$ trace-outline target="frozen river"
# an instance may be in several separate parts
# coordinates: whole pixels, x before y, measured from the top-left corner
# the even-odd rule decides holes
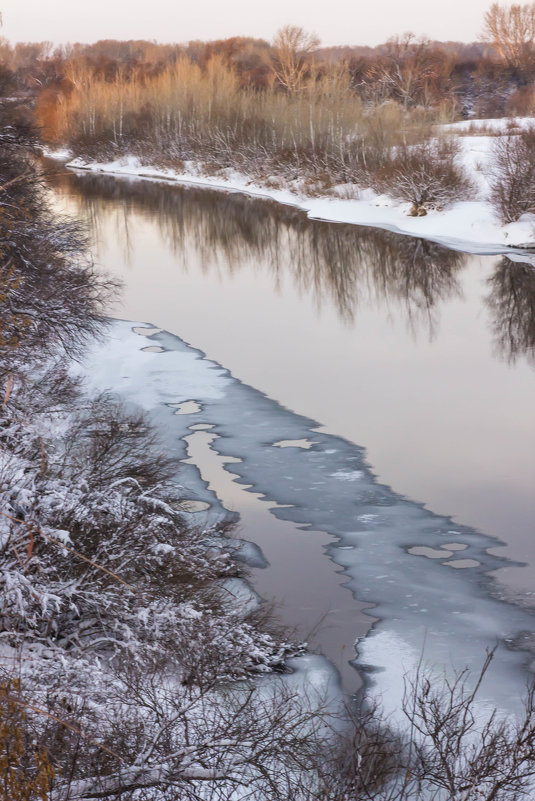
[[[100,266],[126,282],[121,305],[113,314],[163,329],[162,333],[118,323],[95,364],[106,363],[98,379],[154,412],[176,456],[184,461],[182,479],[195,498],[215,509],[221,504],[241,517],[240,536],[258,543],[269,566],[253,571],[257,592],[280,603],[280,616],[339,666],[348,690],[357,687],[359,677],[349,664],[357,637],[361,675],[370,675],[392,707],[399,698],[401,675],[423,656],[436,665],[480,665],[486,648],[500,642],[489,699],[504,706],[520,693],[530,656],[526,649],[535,626],[529,600],[535,588],[534,519],[535,437],[534,408],[535,270],[531,265],[499,257],[466,256],[421,241],[373,230],[310,221],[297,211],[235,195],[90,175],[57,178],[57,204],[90,220]],[[252,549],[248,559],[260,566],[263,557]]]

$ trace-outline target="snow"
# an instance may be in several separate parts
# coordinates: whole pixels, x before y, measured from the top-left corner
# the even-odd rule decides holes
[[[229,614],[237,614],[244,617],[259,608],[261,604],[261,600],[258,595],[251,587],[248,582],[240,578],[230,578],[220,583],[220,587],[223,591],[222,603],[227,605]]]
[[[186,403],[191,404],[193,398],[216,399],[223,397],[230,380],[222,368],[202,357],[194,350],[149,351],[144,347],[144,358],[140,360],[138,350],[141,336],[132,330],[132,323],[121,326],[114,326],[106,345],[113,353],[113,359],[107,359],[101,352],[96,360],[89,348],[84,362],[91,365],[90,369],[79,368],[86,377],[88,389],[101,392],[111,388],[125,399],[134,399],[137,405],[147,410],[163,403],[180,411]],[[178,415],[187,419],[187,414]]]
[[[136,156],[128,155],[109,162],[92,162],[77,157],[66,163],[70,169],[87,170],[146,180],[169,181],[227,191],[236,191],[298,207],[314,219],[377,227],[403,234],[421,237],[467,252],[492,254],[506,252],[511,248],[523,249],[535,247],[535,218],[527,218],[505,225],[500,224],[488,200],[488,177],[490,152],[495,136],[465,135],[458,137],[462,148],[461,159],[479,191],[476,200],[458,202],[441,211],[429,210],[425,217],[409,217],[411,204],[398,202],[369,190],[359,191],[357,187],[335,187],[331,197],[307,197],[300,192],[297,183],[285,189],[268,188],[231,169],[223,170],[216,176],[204,176],[195,162],[187,162],[183,172],[143,164]],[[447,130],[461,132],[472,131],[471,126],[486,131],[505,132],[511,120],[466,121],[443,127]],[[69,158],[65,150],[47,154],[55,158]],[[534,122],[530,118],[514,121],[523,127]]]
[[[67,161],[71,159],[73,155],[71,150],[64,148],[53,150],[45,147],[43,150],[43,154],[47,157],[59,161]]]

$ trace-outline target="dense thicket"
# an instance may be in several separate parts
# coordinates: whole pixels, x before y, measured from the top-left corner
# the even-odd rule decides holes
[[[238,72],[219,56],[212,56],[203,67],[183,56],[153,76],[120,73],[108,80],[99,75],[85,60],[69,66],[71,89],[49,102],[44,96],[39,99],[36,112],[46,139],[56,146],[68,146],[79,156],[106,161],[130,154],[142,162],[183,170],[186,164],[206,174],[235,168],[269,186],[292,185],[304,193],[323,193],[339,186],[342,192],[356,191],[356,187],[390,188],[397,197],[404,184],[398,180],[393,153],[401,166],[409,152],[419,161],[419,176],[428,188],[420,201],[412,191],[401,192],[402,198],[420,206],[445,205],[468,195],[470,188],[453,147],[429,144],[436,109],[407,106],[399,102],[366,103],[353,90],[350,73],[345,66],[322,71],[307,57],[281,46],[273,68],[272,85],[261,91],[242,86]]]
[[[26,122],[23,110],[0,105],[0,273],[2,289],[0,296],[0,379],[31,360],[37,352],[50,355],[58,352],[58,348],[71,355],[78,351],[86,339],[94,334],[100,325],[99,310],[113,288],[97,277],[85,252],[85,238],[80,226],[70,219],[63,219],[51,211],[42,188],[35,160],[36,135]]]

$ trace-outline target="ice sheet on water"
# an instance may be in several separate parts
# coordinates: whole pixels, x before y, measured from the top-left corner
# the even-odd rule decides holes
[[[415,669],[425,644],[424,660],[439,669],[471,667],[478,669],[487,649],[499,643],[492,670],[483,688],[491,702],[510,710],[519,700],[525,685],[525,668],[532,656],[514,646],[516,636],[535,629],[535,617],[530,611],[493,597],[494,582],[486,574],[507,562],[486,550],[499,544],[497,540],[431,512],[378,482],[366,462],[363,448],[330,434],[317,433],[318,423],[294,413],[245,384],[175,336],[163,331],[152,335],[150,341],[165,348],[161,353],[142,351],[148,340],[132,330],[133,323],[119,322],[113,326],[110,340],[91,351],[86,368],[94,388],[118,390],[127,400],[148,410],[165,435],[172,456],[185,456],[184,437],[190,433],[191,416],[174,414],[172,405],[195,400],[201,409],[195,416],[195,424],[211,425],[218,436],[211,446],[221,455],[241,459],[231,465],[237,480],[279,507],[271,512],[306,529],[322,530],[334,536],[327,555],[345,572],[348,587],[359,600],[375,604],[370,614],[380,619],[368,636],[357,644],[357,664],[365,670],[369,685],[382,695],[389,712],[399,704],[403,673]],[[200,499],[217,506],[216,496],[202,481],[194,465],[185,465],[181,480]],[[471,568],[454,569],[446,564],[453,555],[444,547],[454,542]],[[413,548],[444,549],[444,559],[429,558]],[[273,446],[287,440],[313,442],[310,448]]]

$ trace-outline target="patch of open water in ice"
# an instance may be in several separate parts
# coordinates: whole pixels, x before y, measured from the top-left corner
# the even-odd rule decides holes
[[[287,448],[288,447],[297,447],[305,449],[309,449],[315,444],[313,441],[306,439],[302,439],[298,440],[282,440],[278,442],[274,442],[273,445],[275,447]]]
[[[458,560],[447,561],[442,564],[446,565],[446,566],[458,569],[464,569],[473,567],[477,567],[481,564],[477,560],[467,559],[456,559]]]
[[[161,333],[162,329],[156,327],[148,326],[137,326],[132,328],[133,332],[142,336],[150,337],[158,333]]]
[[[192,400],[188,400],[180,403],[172,403],[168,404],[169,407],[175,409],[175,414],[181,415],[186,414],[195,414],[201,411],[202,407],[200,403],[196,401]]]
[[[224,508],[240,515],[240,532],[254,540],[263,561],[259,563],[257,553],[251,558],[250,548],[253,544],[242,540],[243,545],[235,554],[252,567],[262,567],[252,577],[254,588],[261,597],[274,604],[276,617],[297,637],[309,643],[310,647],[326,654],[341,675],[346,691],[350,693],[357,691],[361,685],[360,678],[348,660],[354,655],[353,645],[356,634],[365,634],[371,621],[358,614],[364,605],[356,603],[343,585],[343,579],[333,569],[333,563],[324,557],[331,538],[323,532],[308,530],[304,532],[293,522],[284,520],[274,515],[274,510],[289,509],[290,505],[281,506],[266,499],[265,495],[254,492],[250,486],[236,480],[236,468],[243,460],[218,454],[218,435],[212,432],[198,431],[187,437],[189,462],[199,467],[202,477],[216,493]]]
[[[434,549],[427,546],[415,546],[407,549],[408,553],[417,556],[422,556],[433,559],[447,559],[453,555],[453,551],[444,548]]]

